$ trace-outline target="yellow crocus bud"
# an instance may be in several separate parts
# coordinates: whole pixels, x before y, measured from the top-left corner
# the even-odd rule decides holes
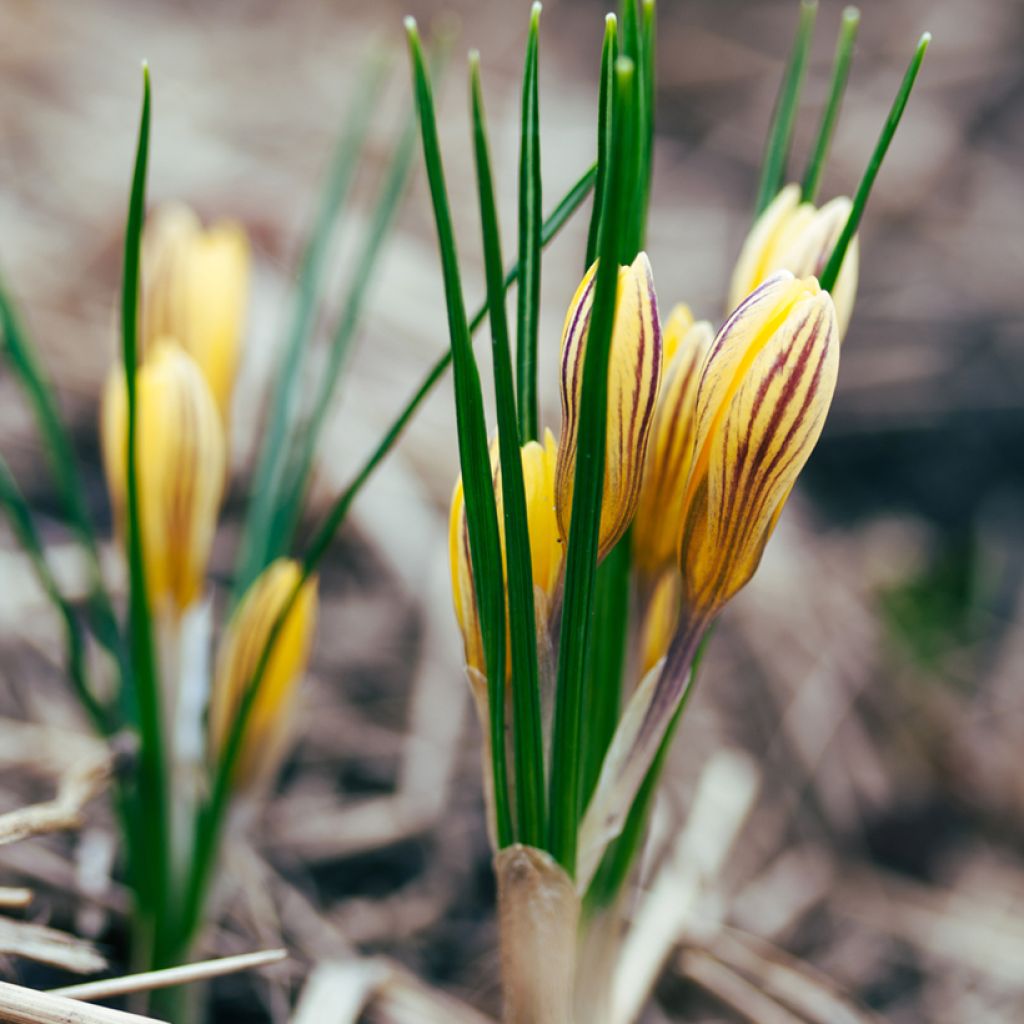
[[[150,603],[180,615],[201,595],[225,480],[226,460],[224,430],[210,389],[194,360],[177,345],[159,342],[136,372],[137,422],[136,450],[141,538]],[[125,529],[128,421],[126,388],[123,369],[115,365],[108,378],[103,397],[101,426],[105,469],[115,517],[121,534]]]
[[[698,387],[693,463],[685,496],[681,548],[684,605],[696,620],[710,617],[751,579],[789,492],[819,438],[835,388],[839,359],[839,339],[833,302],[812,277],[801,280],[781,271],[753,292],[728,319],[712,343]]]
[[[546,429],[543,444],[532,440],[521,448],[527,521],[531,553],[531,565],[538,619],[544,622],[550,613],[556,591],[561,584],[564,549],[555,512],[554,486],[557,446],[551,431]],[[486,671],[472,572],[461,477],[456,485],[451,504],[449,529],[450,561],[456,617],[463,637],[467,665],[482,673]],[[505,537],[501,478],[496,445],[492,449],[492,463],[500,538],[504,555]]]
[[[662,340],[652,273],[646,254],[640,253],[630,267],[619,268],[616,312],[609,359],[606,442],[603,497],[599,541],[599,558],[604,556],[624,534],[636,512],[644,463],[661,376],[662,362]],[[562,535],[568,537],[576,464],[578,425],[587,335],[590,323],[597,266],[596,262],[584,277],[569,308],[563,330],[560,377],[562,409],[562,427],[556,471],[556,508]]]
[[[846,197],[836,197],[818,209],[812,203],[800,201],[800,185],[791,184],[784,187],[758,219],[745,242],[735,268],[730,289],[729,308],[733,309],[749,294],[772,274],[780,270],[787,270],[797,277],[821,276],[848,218],[853,203]],[[859,269],[858,241],[855,235],[848,249],[832,293],[837,316],[840,340],[845,336],[854,305]]]
[[[184,205],[172,205],[158,211],[147,226],[144,238],[142,289],[142,335],[145,348],[163,338],[173,339],[194,357],[206,378],[225,423],[228,416],[239,357],[247,301],[250,254],[246,232],[234,222],[222,222],[204,230],[197,216]]]
[[[682,304],[675,307],[665,323],[663,333],[666,368],[657,404],[654,423],[632,535],[634,564],[643,578],[650,583],[677,561],[679,533],[693,448],[697,388],[703,361],[713,338],[713,329],[707,321],[695,322],[689,308]]]
[[[248,718],[233,779],[234,790],[247,791],[272,779],[288,749],[298,684],[308,663],[317,610],[317,583],[314,576],[303,584],[275,639]],[[209,712],[209,736],[211,758],[215,760],[225,746],[262,657],[273,628],[302,577],[299,564],[283,557],[271,563],[256,579],[243,596],[227,626],[219,646]]]

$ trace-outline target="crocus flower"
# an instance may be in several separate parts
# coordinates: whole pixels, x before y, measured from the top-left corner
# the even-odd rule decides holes
[[[797,279],[784,270],[769,279],[742,302],[718,333],[706,359],[697,394],[693,461],[684,499],[681,557],[685,609],[698,620],[710,617],[752,577],[791,488],[820,436],[836,383],[839,358],[839,340],[834,303],[812,277]]]
[[[646,255],[642,252],[630,266],[619,268],[616,312],[609,359],[606,444],[603,500],[599,539],[599,557],[603,557],[623,535],[635,515],[662,369],[662,343],[652,271]],[[555,483],[556,507],[562,535],[568,537],[575,474],[578,426],[586,342],[590,321],[597,263],[585,275],[568,310],[563,331],[561,361],[562,432],[559,444]]]
[[[249,246],[244,230],[233,222],[222,222],[204,230],[197,216],[185,205],[172,205],[157,211],[145,230],[142,270],[142,335],[144,351],[162,339],[174,340],[193,356],[207,380],[223,419],[227,421],[239,356],[247,299],[249,268]]]
[[[531,441],[521,447],[527,522],[530,542],[532,574],[538,619],[546,622],[561,582],[564,549],[555,512],[554,486],[557,445],[549,429],[542,443]],[[450,561],[456,617],[463,637],[466,665],[482,673],[486,671],[472,572],[461,477],[456,485],[451,503],[449,529]],[[505,541],[501,480],[496,445],[492,449],[492,465],[500,535],[503,552]]]
[[[204,578],[224,486],[226,463],[224,431],[213,396],[195,361],[177,345],[159,343],[136,372],[137,426],[136,446],[141,540],[150,602],[157,609],[166,608],[179,615],[203,593]],[[102,433],[105,470],[119,532],[124,533],[127,477],[127,399],[123,368],[113,367],[103,394]]]
[[[646,584],[651,584],[670,566],[674,568],[678,555],[679,532],[693,448],[697,387],[704,358],[713,338],[713,329],[707,321],[696,322],[687,306],[680,304],[675,307],[665,323],[663,333],[666,370],[657,403],[653,428],[632,535],[634,563]]]
[[[784,187],[758,219],[745,242],[735,268],[730,289],[729,309],[733,309],[760,284],[778,270],[787,270],[797,277],[820,276],[847,221],[852,205],[848,197],[836,197],[818,209],[810,202],[800,202],[800,186],[791,184]],[[858,242],[855,235],[848,249],[832,294],[836,310],[840,340],[844,337],[852,312],[857,287],[859,263]]]
[[[311,577],[302,586],[275,639],[246,724],[241,749],[232,782],[236,791],[250,790],[273,777],[287,751],[298,684],[308,663],[317,610],[317,582]],[[300,566],[293,560],[279,559],[271,563],[249,587],[229,621],[219,647],[211,696],[209,727],[211,754],[214,759],[224,749],[275,623],[300,580]]]

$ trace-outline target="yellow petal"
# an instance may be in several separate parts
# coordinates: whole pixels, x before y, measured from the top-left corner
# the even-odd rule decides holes
[[[598,557],[603,557],[627,529],[636,510],[645,458],[661,376],[662,358],[661,334],[651,267],[645,254],[641,253],[631,266],[619,269],[616,312],[609,361],[606,447],[603,497]],[[570,306],[563,331],[561,365],[562,428],[556,471],[556,507],[562,535],[568,537],[576,463],[578,422],[586,344],[593,299],[596,263],[586,274]]]
[[[811,276],[820,277],[849,216],[852,204],[848,197],[836,197],[817,210],[812,203],[800,202],[800,186],[791,183],[785,187],[759,218],[743,246],[730,287],[729,308],[734,308],[759,285],[777,271],[786,270],[799,278]],[[844,337],[853,310],[859,270],[859,247],[855,236],[848,250],[832,293],[837,315],[840,339]]]
[[[667,368],[675,357],[681,343],[695,322],[694,316],[689,306],[684,303],[676,303],[662,327],[663,366]]]
[[[457,621],[463,638],[466,665],[480,673],[487,674],[473,581],[468,530],[466,520],[463,486],[461,476],[455,486],[450,508],[449,531],[449,548],[454,607]]]
[[[674,356],[667,365],[656,409],[655,418],[632,535],[634,564],[639,572],[649,580],[659,576],[667,567],[675,565],[682,526],[686,491],[693,451],[697,388],[704,359],[713,339],[713,329],[707,321],[693,323],[692,315],[680,314],[678,306],[665,325],[666,351],[671,336]]]
[[[203,376],[190,356],[173,344],[157,343],[137,374],[137,464],[142,546],[150,601],[156,607],[167,606],[179,614],[201,595],[223,489],[226,465],[224,433],[215,403]],[[123,537],[125,516],[127,449],[127,401],[123,370],[115,366],[108,379],[103,399],[102,427],[105,468],[116,520]]]
[[[243,228],[232,222],[223,222],[205,230],[189,208],[178,205],[158,211],[145,234],[143,273],[143,335],[146,346],[164,337],[173,339],[191,354],[205,375],[223,419],[227,420],[238,362],[247,300],[249,269],[249,244]]]
[[[276,638],[250,712],[233,781],[236,789],[245,790],[272,777],[287,752],[297,685],[307,666],[317,611],[317,583],[314,577],[304,583]],[[277,559],[260,574],[242,598],[226,629],[219,648],[210,707],[210,736],[212,760],[218,756],[226,744],[275,623],[301,578],[300,565],[289,559]]]
[[[699,614],[713,614],[752,577],[783,504],[819,437],[833,394],[838,370],[839,340],[832,297],[819,289],[813,279],[798,281],[782,272],[749,296],[720,331],[707,358],[698,391],[695,457],[687,490],[681,561],[686,606]]]
[[[546,430],[543,444],[536,441],[529,442],[521,448],[528,529],[530,542],[533,581],[549,601],[561,581],[564,549],[555,510],[554,480],[557,457],[557,444],[550,430]],[[504,547],[503,505],[499,475],[496,485],[496,497]]]
[[[641,627],[641,678],[645,676],[665,655],[678,626],[682,599],[682,580],[675,566],[664,573],[653,589]]]
[[[532,440],[521,448],[528,531],[530,539],[532,577],[538,600],[543,599],[536,609],[539,622],[544,622],[551,609],[554,594],[562,580],[563,545],[559,531],[554,503],[554,480],[557,451],[556,443],[549,429],[545,434],[543,445]],[[473,580],[461,477],[456,485],[451,502],[449,529],[450,564],[456,617],[462,634],[467,665],[481,673],[486,672]],[[491,446],[492,471],[501,546],[505,565],[505,537],[502,490],[496,440]]]

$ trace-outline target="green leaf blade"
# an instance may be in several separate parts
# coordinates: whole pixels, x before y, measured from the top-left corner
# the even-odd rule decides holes
[[[518,410],[521,443],[536,439],[540,436],[537,362],[541,276],[542,185],[539,116],[538,63],[540,3],[532,6],[523,78],[519,180],[519,283],[517,291],[517,358]]]
[[[514,836],[509,802],[505,746],[504,705],[505,655],[505,608],[501,550],[479,374],[473,353],[460,280],[457,254],[443,170],[431,88],[415,22],[409,18],[406,25],[425,161],[439,240],[450,335],[460,457],[473,576],[487,668],[492,755],[499,847],[510,845]]]
[[[762,213],[782,187],[804,78],[817,11],[817,0],[802,0],[797,30],[778,96],[762,162],[761,175],[755,207],[755,218]]]
[[[611,109],[614,97],[615,85],[614,67],[618,57],[618,39],[617,18],[609,13],[606,17],[601,59],[599,83],[597,166],[593,207],[589,226],[584,271],[588,270],[597,257],[599,230],[604,203],[607,169],[612,159],[611,154]]]
[[[483,102],[478,58],[471,57],[471,89],[475,152],[492,341],[494,388],[496,401],[506,548],[506,562],[514,718],[513,741],[519,841],[536,848],[544,842],[545,818],[544,771],[534,593],[531,554],[508,325],[506,319],[500,237]]]
[[[153,626],[147,590],[146,569],[142,547],[139,478],[137,369],[139,360],[138,314],[141,238],[144,223],[151,112],[151,92],[148,65],[143,65],[143,99],[125,235],[121,311],[122,356],[127,396],[126,536],[129,574],[129,635],[132,684],[139,711],[140,748],[138,809],[145,820],[138,825],[144,844],[140,843],[140,857],[145,859],[142,870],[148,872],[147,890],[153,912],[157,937],[166,908],[169,882],[168,852],[170,848],[166,763],[161,716],[160,682],[156,663]],[[159,953],[154,950],[154,964],[159,963]]]
[[[849,7],[844,10],[837,42],[829,94],[823,113],[815,143],[802,184],[802,201],[816,203],[820,184],[849,76],[854,46],[859,26],[860,14],[856,8]]]
[[[820,284],[824,290],[831,291],[839,275],[846,252],[857,230],[873,186],[892,140],[898,127],[932,37],[927,31],[920,39],[902,80],[854,198],[850,214],[821,277]]]
[[[588,651],[591,637],[606,446],[608,368],[617,297],[618,257],[628,205],[623,178],[625,156],[622,143],[631,136],[630,111],[634,86],[634,64],[622,57],[615,66],[616,88],[611,117],[613,142],[599,230],[598,267],[584,360],[573,498],[566,558],[564,600],[554,714],[548,850],[569,874],[574,876],[581,800],[583,693]]]

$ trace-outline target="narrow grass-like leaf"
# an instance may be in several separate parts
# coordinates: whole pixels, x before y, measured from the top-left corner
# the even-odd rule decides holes
[[[826,290],[832,290],[840,272],[847,249],[857,230],[877,175],[899,124],[931,39],[931,34],[926,31],[921,38],[906,71],[879,138],[856,192],[849,217],[821,276],[821,287]]]
[[[646,835],[651,812],[666,759],[681,719],[694,689],[700,665],[713,632],[712,628],[704,636],[693,659],[688,685],[670,722],[655,758],[642,785],[638,791],[620,835],[609,846],[586,894],[585,905],[590,913],[611,905],[628,878]]]
[[[644,249],[646,244],[646,231],[653,173],[655,111],[656,105],[656,0],[642,0],[641,13],[641,43],[642,63],[640,70],[643,105],[643,119],[640,134],[642,158],[640,181],[641,194],[640,209],[640,234],[638,250]]]
[[[37,357],[34,347],[18,316],[12,300],[0,282],[0,334],[13,370],[30,403],[54,482],[67,520],[86,553],[89,576],[90,597],[88,602],[91,622],[97,639],[113,656],[121,669],[125,669],[125,654],[120,630],[110,597],[103,583],[95,530],[85,499],[85,491],[69,435],[59,414],[53,387]]]
[[[29,559],[39,583],[48,599],[60,616],[64,627],[67,670],[76,694],[97,731],[108,736],[112,729],[108,714],[93,693],[88,681],[82,632],[72,607],[62,593],[49,565],[28,504],[15,481],[6,462],[0,456],[0,503],[6,512],[18,542]]]
[[[588,270],[597,257],[600,221],[604,207],[605,181],[611,159],[612,129],[611,109],[615,92],[615,66],[618,56],[618,37],[617,20],[614,14],[608,14],[606,18],[601,61],[599,85],[598,132],[597,147],[597,173],[595,185],[593,206],[589,228],[584,270]]]
[[[539,437],[539,404],[537,382],[537,360],[541,275],[542,188],[539,119],[538,61],[540,2],[532,6],[523,77],[519,179],[519,265],[521,269],[517,295],[517,372],[520,439],[523,444]]]
[[[301,590],[325,556],[357,497],[395,445],[421,405],[447,370],[452,358],[450,348],[435,364],[346,488],[338,497],[311,540],[302,559],[302,575],[271,629],[215,770],[209,799],[199,812],[195,829],[196,843],[177,936],[179,950],[187,948],[199,924],[221,836],[230,795],[230,783],[250,715],[275,643]],[[585,201],[594,185],[597,170],[591,166],[565,195],[544,223],[541,244],[547,245]],[[470,323],[470,330],[475,332],[487,317],[486,303],[476,313]],[[515,281],[519,271],[516,264],[505,275],[505,290]]]
[[[406,188],[417,138],[415,111],[411,110],[374,209],[332,339],[323,373],[318,377],[316,397],[308,420],[291,438],[283,486],[279,490],[271,535],[278,539],[277,550],[268,553],[274,557],[288,548],[293,540],[302,512],[316,450],[338,383],[342,367],[358,328],[379,260]]]
[[[615,66],[616,89],[611,113],[612,141],[598,241],[599,260],[583,370],[574,489],[566,560],[564,601],[555,699],[548,850],[569,874],[574,877],[581,796],[582,751],[581,747],[584,681],[591,636],[605,460],[609,358],[617,299],[618,256],[629,197],[623,194],[623,143],[631,137],[629,105],[634,95],[634,62],[620,57]]]
[[[588,691],[587,708],[583,730],[583,749],[584,765],[581,797],[584,807],[589,800],[599,775],[601,765],[617,723],[621,708],[622,677],[625,666],[629,622],[630,570],[631,565],[630,536],[628,531],[600,565],[597,572],[595,606],[595,625],[586,678]]]
[[[641,23],[638,7],[639,0],[621,0],[620,9],[621,54],[633,62],[635,68],[630,105],[632,113],[630,120],[631,134],[625,143],[625,167],[623,173],[623,187],[628,198],[627,215],[620,241],[620,248],[617,258],[620,264],[629,264],[642,247],[645,228],[642,207],[644,192],[642,182],[646,153],[641,140],[644,136],[645,113],[644,53]]]
[[[508,604],[514,718],[513,737],[518,841],[537,847],[544,842],[545,814],[545,785],[537,651],[536,622],[530,541],[516,410],[511,351],[504,297],[502,256],[480,76],[479,57],[474,53],[470,58],[470,72],[474,145],[481,217],[491,335],[505,533]],[[539,217],[536,234],[539,247]]]
[[[817,10],[817,0],[802,0],[797,32],[777,99],[762,161],[760,182],[755,207],[755,217],[759,216],[776,195],[782,186],[786,168]]]
[[[860,18],[857,8],[847,7],[843,13],[835,54],[830,88],[815,143],[802,184],[802,201],[812,203],[816,201],[830,146],[847,82]]]
[[[151,95],[148,65],[143,65],[143,99],[125,235],[121,309],[122,354],[127,396],[126,536],[129,574],[129,626],[131,678],[139,713],[140,747],[139,759],[138,808],[145,820],[139,822],[141,873],[146,875],[144,893],[149,896],[158,936],[167,898],[169,877],[168,854],[170,847],[167,788],[160,697],[151,615],[146,586],[146,570],[142,547],[138,465],[143,453],[138,450],[138,401],[137,390],[140,248],[144,218],[151,110]]]
[[[632,61],[636,70],[636,77],[641,73],[640,62],[641,34],[637,4],[639,0],[621,0],[619,7],[619,22],[621,37],[621,55]]]
[[[314,331],[317,305],[326,271],[329,246],[337,220],[354,179],[360,153],[370,127],[386,68],[380,54],[374,54],[358,78],[360,86],[347,113],[343,130],[331,161],[311,233],[300,261],[294,312],[286,342],[279,361],[267,422],[253,479],[233,590],[235,604],[262,569],[282,550],[284,538],[274,535],[275,509],[281,504],[290,441],[300,410],[301,372]]]
[[[505,606],[501,548],[480,380],[473,351],[462,291],[456,247],[444,177],[431,88],[415,22],[409,17],[406,24],[417,106],[419,111],[425,163],[433,203],[442,265],[451,344],[458,439],[475,595],[478,607],[488,677],[493,771],[499,848],[511,844],[513,837],[504,749],[505,631]]]

